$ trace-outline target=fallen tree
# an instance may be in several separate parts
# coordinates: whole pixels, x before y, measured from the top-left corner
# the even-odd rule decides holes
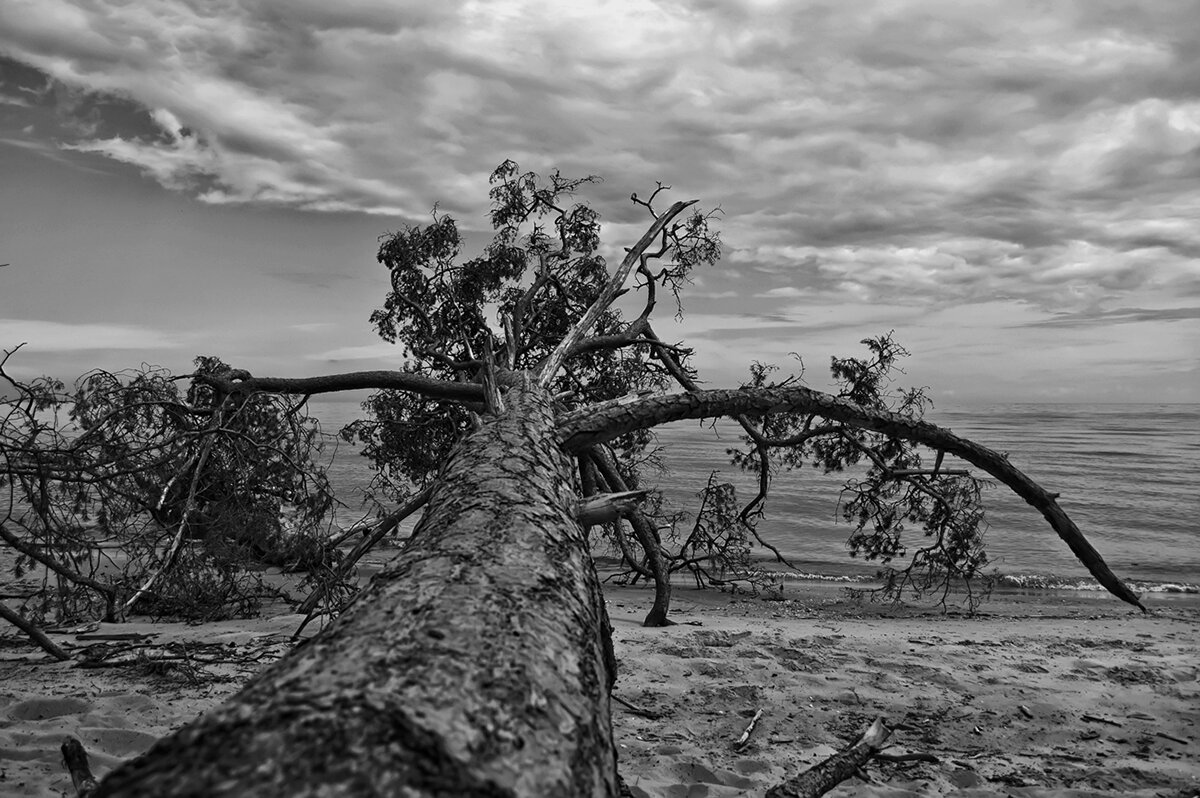
[[[608,693],[617,675],[607,618],[584,532],[574,517],[579,498],[566,451],[627,430],[631,424],[651,424],[677,418],[747,411],[746,404],[776,407],[785,397],[768,393],[650,398],[620,408],[620,423],[598,423],[611,408],[554,421],[551,396],[529,381],[500,394],[504,409],[488,418],[452,452],[409,545],[328,629],[252,680],[237,696],[103,779],[96,796],[341,795],[397,794],[431,796],[617,795],[618,786]],[[930,425],[912,425],[845,406],[811,391],[790,399],[819,402],[831,414],[882,427],[899,424],[898,434],[959,449],[1002,480],[1029,486],[1052,519],[1066,519],[1055,503],[996,454]],[[1069,520],[1058,531],[1098,579],[1127,602],[1138,603]]]
[[[457,233],[447,216],[392,237],[380,249],[394,289],[374,318],[385,337],[404,345],[418,361],[409,372],[372,372],[305,379],[259,378],[234,369],[196,374],[218,407],[267,393],[305,396],[365,386],[385,391],[372,405],[389,423],[374,427],[380,460],[393,456],[411,476],[427,475],[428,505],[408,545],[328,628],[259,675],[232,699],[106,776],[93,795],[394,795],[425,796],[616,795],[620,789],[608,702],[618,671],[585,523],[610,524],[619,536],[622,516],[630,517],[658,593],[647,625],[666,623],[670,587],[654,527],[631,502],[641,495],[635,472],[609,470],[615,440],[636,451],[641,432],[676,419],[735,417],[753,444],[761,490],[739,519],[747,529],[769,483],[772,450],[803,451],[827,464],[867,461],[880,490],[865,492],[879,512],[864,512],[858,529],[870,555],[896,556],[904,519],[920,522],[930,542],[923,563],[949,578],[974,573],[980,563],[977,518],[962,521],[954,473],[940,471],[943,454],[953,454],[1006,484],[1039,510],[1090,572],[1118,598],[1141,606],[1048,493],[995,452],[919,419],[920,396],[909,392],[893,411],[880,390],[890,348],[880,339],[875,362],[841,361],[845,389],[836,395],[761,379],[733,391],[702,391],[685,363],[686,350],[663,343],[649,326],[656,286],[677,290],[691,265],[714,260],[716,242],[701,214],[683,217],[691,202],[677,202],[661,213],[634,195],[653,220],[611,275],[596,254],[598,227],[590,211],[555,204],[579,183],[554,176],[548,188],[506,163],[494,177],[498,235],[485,257],[460,265]],[[641,315],[627,322],[612,307],[634,274],[647,298]],[[558,236],[516,232],[540,214],[550,214]],[[917,446],[938,453],[933,469],[922,468]],[[491,306],[500,308],[496,326],[484,319]]]

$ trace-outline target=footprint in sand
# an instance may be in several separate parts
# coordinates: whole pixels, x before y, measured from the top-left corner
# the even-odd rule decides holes
[[[83,714],[91,709],[91,704],[76,698],[37,698],[18,702],[10,707],[7,714],[10,719],[17,720],[43,720],[68,715]]]
[[[678,783],[669,786],[665,794],[671,798],[699,798],[709,796],[739,795],[756,786],[756,782],[731,771],[711,768],[699,762],[693,761],[683,761],[675,764],[671,769],[678,779]]]
[[[119,729],[96,727],[86,727],[78,729],[78,736],[90,752],[99,751],[119,759],[131,758],[140,754],[146,750],[159,739],[158,735],[131,729]]]

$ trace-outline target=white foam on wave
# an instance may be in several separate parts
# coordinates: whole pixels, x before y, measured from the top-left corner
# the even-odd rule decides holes
[[[1063,591],[1091,591],[1102,592],[1106,589],[1091,578],[1069,577],[1047,574],[995,574],[995,584],[1000,589]],[[783,571],[775,575],[786,581],[807,581],[829,583],[858,584],[879,581],[879,575],[864,575],[826,574],[811,572]],[[1200,594],[1200,585],[1183,582],[1168,582],[1162,583],[1143,581],[1125,580],[1130,588],[1140,593]]]

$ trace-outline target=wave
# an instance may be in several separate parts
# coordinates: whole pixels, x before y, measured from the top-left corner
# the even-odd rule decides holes
[[[1104,592],[1105,588],[1090,578],[1044,574],[993,574],[994,586],[998,590],[1043,591],[1089,591]],[[794,571],[782,571],[775,574],[784,581],[799,581],[850,584],[860,584],[880,582],[879,576],[872,574],[829,574]],[[1124,580],[1137,593],[1186,594],[1200,594],[1200,585],[1183,582],[1155,582],[1139,580]]]
[[[1088,591],[1105,591],[1103,587],[1092,579],[1073,577],[1062,577],[1053,575],[1031,574],[1010,575],[1000,574],[997,579],[999,586],[1020,589]],[[1200,594],[1200,585],[1183,582],[1154,582],[1138,580],[1125,580],[1127,585],[1135,591],[1141,593],[1163,593]]]

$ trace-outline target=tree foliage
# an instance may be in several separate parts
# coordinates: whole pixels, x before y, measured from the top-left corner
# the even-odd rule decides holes
[[[43,583],[33,589],[24,605],[28,615],[59,621],[98,616],[113,619],[133,610],[186,617],[253,612],[262,587],[245,566],[251,562],[310,568],[336,557],[322,542],[333,497],[322,467],[313,459],[319,448],[318,427],[283,398],[261,393],[232,404],[194,377],[182,391],[180,379],[152,366],[123,372],[91,371],[70,387],[49,377],[22,383],[4,371],[10,352],[0,362],[6,398],[0,402],[0,490],[4,491],[0,533],[14,552],[12,575],[43,574]],[[215,357],[198,357],[195,374],[225,372],[229,367]]]
[[[430,225],[409,227],[382,238],[377,259],[390,273],[390,292],[369,319],[382,339],[401,345],[408,356],[406,370],[445,380],[477,380],[490,362],[509,373],[534,368],[549,356],[571,327],[598,298],[610,276],[600,249],[600,216],[592,207],[573,201],[577,189],[597,181],[596,177],[566,178],[556,171],[544,180],[507,160],[492,173],[490,183],[492,239],[476,258],[462,258],[464,242],[455,220],[435,208]],[[630,323],[618,307],[608,307],[598,316],[592,341],[573,350],[570,363],[550,386],[570,408],[641,391],[665,388],[667,372],[654,360],[652,347],[641,339],[659,287],[677,290],[695,267],[712,263],[719,257],[719,237],[708,225],[709,217],[696,212],[665,234],[660,249],[643,257],[638,267],[639,288],[647,293],[643,314]],[[363,405],[371,419],[352,426],[346,434],[362,444],[377,468],[418,484],[425,482],[444,459],[450,445],[471,425],[468,413],[459,406],[392,391],[375,394]],[[652,199],[641,204],[653,214]],[[678,350],[681,363],[688,353]]]
[[[971,585],[989,563],[984,547],[985,519],[981,492],[987,483],[959,469],[942,469],[942,454],[935,451],[936,465],[927,469],[921,447],[910,440],[843,423],[830,423],[815,413],[766,414],[744,437],[745,448],[729,449],[732,462],[760,476],[760,491],[742,513],[747,524],[760,517],[774,471],[790,472],[808,465],[827,474],[851,471],[844,484],[840,504],[840,517],[854,527],[846,542],[850,555],[881,563],[884,586],[878,593],[890,599],[899,599],[908,590],[919,596],[931,590],[940,591],[943,602],[954,588],[964,587],[964,596],[973,607],[980,594]],[[862,340],[867,357],[831,357],[830,369],[838,398],[899,417],[921,420],[932,403],[924,388],[897,388],[901,360],[910,354],[890,333]],[[799,381],[797,374],[773,381],[777,367],[754,363],[748,388],[783,387]],[[904,532],[915,525],[926,539],[909,554],[913,536]]]
[[[839,509],[849,524],[848,552],[881,564],[887,598],[939,589],[943,598],[957,585],[965,585],[969,602],[978,596],[969,585],[987,567],[980,480],[955,470],[925,469],[921,446],[905,439],[823,419],[819,414],[778,413],[737,419],[744,429],[744,447],[727,450],[733,464],[759,476],[758,490],[739,506],[734,485],[712,479],[698,495],[698,508],[671,508],[656,500],[604,525],[605,537],[626,565],[625,580],[660,580],[687,569],[700,585],[777,587],[777,574],[764,567],[754,548],[767,550],[784,566],[791,564],[758,530],[773,475],[809,465],[828,473],[849,471]],[[389,271],[391,291],[370,319],[381,338],[403,346],[408,370],[442,380],[483,381],[491,368],[510,373],[537,368],[601,294],[610,274],[599,243],[600,216],[574,196],[598,178],[568,178],[555,171],[545,180],[507,160],[490,176],[493,237],[476,258],[463,257],[466,243],[455,220],[435,208],[429,225],[408,227],[381,239],[377,260]],[[640,257],[633,288],[643,299],[639,315],[629,319],[612,302],[604,305],[588,341],[577,344],[551,387],[566,410],[676,386],[695,391],[700,386],[686,347],[666,345],[649,324],[660,291],[670,291],[681,314],[681,295],[694,269],[718,262],[721,242],[711,223],[715,214],[694,211],[662,236],[660,248]],[[401,499],[433,478],[453,443],[472,427],[473,408],[404,391],[379,391],[363,404],[368,417],[342,431],[363,446],[389,499]],[[899,389],[900,362],[909,354],[890,334],[864,339],[865,356],[832,357],[830,365],[836,396],[865,408],[920,420],[931,403],[924,388]],[[585,492],[639,488],[653,433],[643,429],[605,445],[611,480],[583,462],[579,469]],[[746,390],[801,384],[804,372],[779,379],[776,365],[754,363]],[[648,200],[632,195],[632,201],[657,219],[654,203],[668,187],[659,184]]]

